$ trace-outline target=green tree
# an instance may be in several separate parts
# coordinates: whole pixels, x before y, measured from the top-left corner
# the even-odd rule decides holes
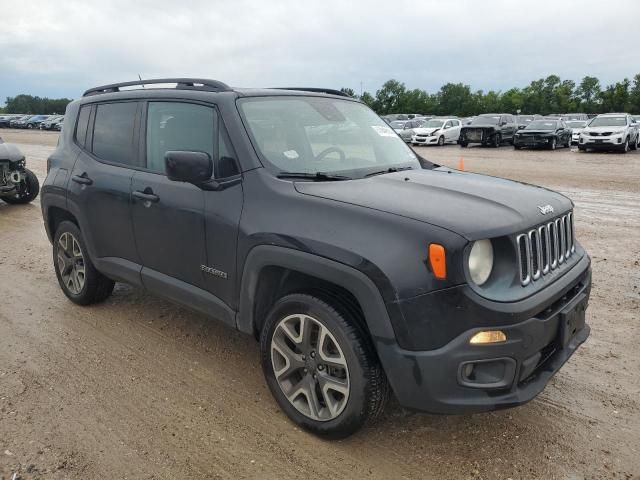
[[[633,81],[633,85],[629,93],[629,104],[628,108],[630,113],[640,114],[640,74],[635,74]]]
[[[61,114],[65,112],[67,104],[72,100],[66,98],[60,99],[52,99],[22,94],[15,97],[7,97],[5,109],[7,113],[43,114]]]
[[[600,82],[596,77],[584,76],[576,91],[577,96],[580,100],[581,104],[581,110],[587,113],[595,113],[600,111],[601,95],[601,89]]]
[[[346,94],[351,97],[356,97],[355,91],[352,88],[344,87],[340,89],[341,92]]]
[[[404,100],[403,98],[406,93],[406,89],[405,84],[393,79],[384,83],[381,89],[376,92],[374,108],[379,114],[398,113],[402,110],[400,108]]]
[[[601,111],[604,112],[624,112],[628,110],[630,93],[629,94],[630,81],[626,78],[621,82],[617,82],[614,84],[607,86],[601,95],[602,100]]]

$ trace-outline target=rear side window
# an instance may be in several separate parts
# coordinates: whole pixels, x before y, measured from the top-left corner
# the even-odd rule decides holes
[[[89,121],[90,113],[90,105],[85,105],[81,107],[78,117],[75,136],[76,142],[79,146],[84,147],[87,135],[87,130]]]
[[[93,144],[92,151],[94,155],[106,161],[126,165],[137,165],[134,130],[137,106],[137,102],[120,102],[122,103],[101,104],[97,105],[93,135]]]
[[[208,153],[212,159],[215,159],[215,152],[216,126],[217,120],[215,110],[211,107],[195,104],[172,102],[149,102],[148,107],[146,134],[146,144],[147,168],[155,172],[165,173],[164,158],[166,151],[196,151]]]

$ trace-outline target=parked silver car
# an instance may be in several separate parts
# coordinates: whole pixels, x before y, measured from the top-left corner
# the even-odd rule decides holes
[[[410,143],[415,133],[415,129],[420,128],[428,120],[420,118],[421,119],[416,119],[406,122],[403,129],[398,134],[406,143]]]

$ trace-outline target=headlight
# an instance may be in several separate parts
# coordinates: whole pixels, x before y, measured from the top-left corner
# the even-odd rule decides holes
[[[468,265],[471,278],[474,283],[479,286],[484,284],[488,279],[492,270],[494,261],[493,248],[490,240],[479,240],[474,243],[469,255],[468,261]]]

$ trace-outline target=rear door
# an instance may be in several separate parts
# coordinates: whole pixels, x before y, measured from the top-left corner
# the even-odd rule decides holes
[[[75,142],[81,149],[72,171],[68,192],[69,207],[78,220],[90,254],[93,260],[104,273],[139,285],[140,259],[136,248],[131,217],[131,184],[134,168],[139,165],[138,148],[138,123],[140,103],[134,101],[82,105],[76,125]]]

